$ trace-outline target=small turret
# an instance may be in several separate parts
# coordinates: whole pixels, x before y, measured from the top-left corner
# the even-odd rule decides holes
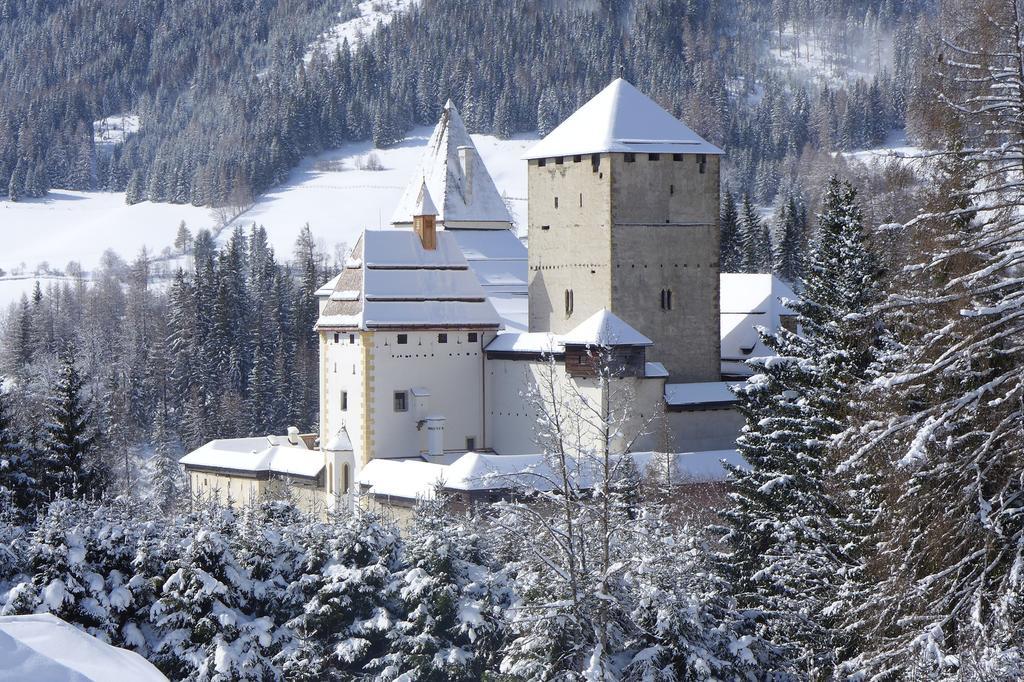
[[[415,206],[413,217],[413,229],[420,238],[424,250],[435,250],[437,246],[436,227],[436,220],[437,212],[425,182],[422,182]]]

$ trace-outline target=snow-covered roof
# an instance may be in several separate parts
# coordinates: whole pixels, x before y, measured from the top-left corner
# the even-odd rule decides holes
[[[500,318],[505,329],[515,331],[526,331],[528,327],[528,251],[522,241],[509,230],[482,230],[461,229],[445,232],[455,239],[474,274]]]
[[[770,332],[778,331],[782,316],[795,315],[794,311],[783,304],[781,300],[797,300],[797,296],[787,284],[772,274],[721,273],[720,278],[720,337],[723,374],[738,376],[750,375],[751,371],[744,363],[747,358],[769,356],[773,352],[761,343],[756,327],[764,327]]]
[[[499,292],[489,295],[488,299],[501,319],[504,329],[509,332],[519,333],[528,331],[528,312],[529,304],[528,293],[507,293]]]
[[[572,345],[603,346],[651,346],[653,342],[609,310],[602,308],[566,334],[562,335],[561,340],[563,344]]]
[[[301,438],[298,445],[293,445],[283,436],[264,436],[258,437],[213,440],[183,457],[180,461],[186,467],[235,471],[254,474],[263,472],[311,478],[316,477],[324,467],[323,455],[319,451],[307,449]]]
[[[325,450],[335,452],[352,451],[353,447],[346,428],[343,425],[327,443]]]
[[[317,322],[318,328],[338,328],[353,329],[433,327],[498,329],[502,322],[451,233],[437,233],[437,249],[425,250],[418,235],[407,229],[392,230],[367,230],[363,234],[336,283],[336,287]]]
[[[670,408],[695,409],[731,405],[737,402],[737,397],[729,388],[743,382],[696,382],[692,383],[665,384],[665,401]]]
[[[498,334],[487,346],[485,351],[492,352],[527,353],[535,354],[539,353],[548,354],[564,352],[564,345],[561,341],[559,336],[549,332],[523,332],[521,333],[506,333]]]
[[[7,680],[29,680],[33,682],[120,682],[127,680],[142,682],[166,682],[167,678],[154,666],[136,653],[107,644],[49,613],[0,617],[0,678]],[[63,598],[63,593],[53,587],[59,580],[46,589],[48,598]]]
[[[645,378],[666,378],[670,375],[667,369],[661,362],[645,362]]]
[[[416,204],[413,210],[413,216],[437,216],[437,210],[433,202],[425,182],[422,181]]]
[[[374,459],[361,469],[356,481],[370,494],[411,500],[432,498],[436,484],[441,481],[445,489],[457,491],[504,490],[515,488],[551,490],[556,479],[542,454],[513,455],[467,452],[448,464],[412,459]],[[673,480],[678,483],[713,482],[725,480],[727,473],[721,460],[740,467],[747,466],[735,449],[679,453],[638,452],[630,453],[641,472],[655,466],[664,466],[667,458],[672,460]],[[570,463],[571,476],[583,487],[590,485],[596,473],[588,462]]]
[[[611,152],[722,154],[722,150],[706,141],[647,96],[622,78],[615,80],[558,126],[525,155],[525,159],[532,159]]]
[[[325,297],[329,296],[334,292],[341,274],[339,273],[319,288],[314,294],[318,297]]]
[[[727,313],[791,315],[796,313],[781,303],[780,299],[796,300],[798,298],[789,285],[779,278],[771,274],[725,273],[720,273],[720,308],[723,313]]]
[[[436,205],[437,221],[447,229],[463,227],[468,228],[509,229],[512,225],[512,217],[483,162],[455,106],[448,100],[440,119],[431,136],[419,165],[406,188],[392,216],[391,223],[395,225],[410,224],[417,210],[421,186],[425,185]]]

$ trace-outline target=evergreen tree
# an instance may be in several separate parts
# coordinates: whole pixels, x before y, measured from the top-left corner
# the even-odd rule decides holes
[[[731,192],[727,190],[723,197],[720,213],[720,272],[740,272],[742,265],[742,256],[740,235],[739,217],[735,200]]]
[[[406,542],[406,566],[397,575],[402,617],[391,631],[388,653],[374,663],[385,679],[395,679],[401,676],[423,681],[478,680],[497,668],[498,654],[503,643],[503,613],[511,598],[503,571],[495,565],[485,538],[465,525],[446,505],[443,489],[439,485],[433,497],[419,502]]]
[[[168,426],[166,402],[160,401],[155,411],[152,439],[153,445],[153,453],[150,468],[149,488],[152,492],[154,501],[164,514],[173,514],[186,497],[186,487],[181,466],[178,462],[180,448]]]
[[[29,450],[22,440],[13,423],[13,416],[8,407],[8,395],[0,381],[0,519],[28,517],[37,502],[38,491]]]
[[[776,220],[776,247],[773,260],[773,271],[786,282],[796,284],[800,282],[803,268],[802,259],[804,233],[805,229],[806,210],[794,195],[789,195],[780,205]]]
[[[69,343],[60,352],[57,382],[53,387],[49,403],[48,420],[43,426],[40,477],[43,489],[52,497],[57,496],[76,498],[101,496],[106,478],[106,468],[100,460],[96,450],[97,434],[93,421],[94,410],[91,400],[85,392],[85,380],[78,370],[74,345]]]
[[[758,215],[752,204],[748,195],[744,195],[739,220],[739,240],[741,256],[740,271],[746,273],[765,273],[771,271],[770,264],[771,242],[767,227]]]
[[[830,442],[845,429],[851,397],[866,380],[879,334],[867,313],[878,297],[876,260],[867,245],[855,189],[835,178],[829,181],[800,301],[794,303],[800,335],[781,328],[775,335],[762,334],[762,341],[779,356],[748,361],[755,374],[737,393],[746,424],[736,444],[751,469],[729,468],[734,484],[730,507],[723,515],[730,525],[726,538],[732,550],[727,559],[741,606],[763,612],[770,640],[791,647],[797,667],[814,677],[830,677],[845,652],[856,651],[856,643],[842,627],[843,598],[862,564],[855,552],[857,532],[850,520],[855,516],[857,482],[835,476],[839,460]]]

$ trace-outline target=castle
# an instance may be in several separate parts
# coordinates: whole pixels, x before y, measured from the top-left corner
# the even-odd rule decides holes
[[[613,390],[628,389],[631,420],[617,437],[635,429],[640,437],[613,444],[640,459],[671,452],[680,470],[696,480],[720,480],[722,459],[741,463],[733,447],[742,422],[727,380],[742,380],[747,373],[743,360],[768,351],[758,344],[755,325],[776,329],[789,313],[777,299],[793,294],[771,275],[720,275],[718,259],[719,164],[722,153],[624,80],[618,78],[528,152],[528,250],[515,234],[510,214],[453,105],[449,101],[387,229],[365,230],[339,273],[319,290],[320,406],[319,433],[213,441],[183,458],[193,491],[238,500],[260,493],[275,480],[285,481],[300,504],[349,505],[354,492],[395,506],[410,505],[439,481],[467,501],[499,497],[510,476],[540,465],[536,406],[526,399],[541,386],[604,404]],[[603,348],[616,363],[613,380],[597,382],[594,349]]]

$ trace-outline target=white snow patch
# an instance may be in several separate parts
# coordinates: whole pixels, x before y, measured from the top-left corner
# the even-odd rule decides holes
[[[94,142],[98,148],[111,147],[122,144],[127,136],[137,132],[140,128],[141,122],[139,115],[123,113],[110,116],[93,122]]]
[[[418,0],[365,0],[357,5],[358,16],[339,23],[320,36],[304,58],[307,62],[311,59],[314,49],[321,48],[331,55],[347,39],[352,49],[380,25],[388,25],[397,14],[415,5]]]

